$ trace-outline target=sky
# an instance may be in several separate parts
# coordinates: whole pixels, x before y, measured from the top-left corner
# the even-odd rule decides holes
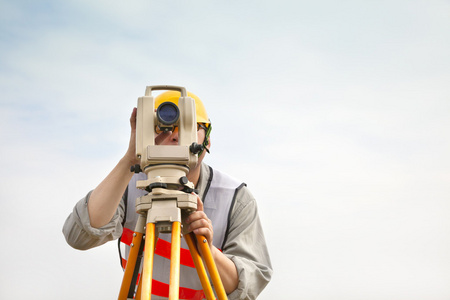
[[[126,152],[129,138],[129,115],[148,85],[164,84],[184,86],[203,100],[213,125],[211,154],[205,159],[206,163],[245,182],[257,200],[274,271],[272,280],[258,299],[347,300],[450,300],[450,69],[450,4],[449,0],[407,1],[293,1],[289,0],[245,1],[103,1],[70,0],[14,1],[0,0],[0,165],[1,185],[0,234],[3,241],[1,249],[0,299],[113,299],[117,297],[122,275],[115,241],[87,251],[75,250],[66,244],[61,229],[73,206],[104,178]]]

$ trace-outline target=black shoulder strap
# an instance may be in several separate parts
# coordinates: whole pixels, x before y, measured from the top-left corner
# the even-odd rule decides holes
[[[208,166],[210,171],[209,178],[208,177],[207,182],[204,193],[203,194],[203,200],[202,198],[203,204],[206,200],[206,196],[209,190],[213,177],[213,169],[209,166]]]
[[[232,201],[228,214],[227,222],[227,226],[223,243],[221,249],[224,249],[225,244],[226,244],[229,232],[230,226],[230,221],[232,213],[236,201],[237,193],[247,184],[243,183],[238,187],[236,188]]]

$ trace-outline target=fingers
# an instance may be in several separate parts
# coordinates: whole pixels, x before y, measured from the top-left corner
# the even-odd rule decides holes
[[[139,161],[136,157],[136,122],[137,108],[133,108],[133,110],[130,117],[130,125],[131,129],[129,145],[126,153],[124,158],[125,158],[129,161],[129,165],[131,166],[136,164],[140,162]]]
[[[212,245],[213,235],[213,228],[211,220],[207,217],[205,213],[201,211],[197,211],[188,216],[186,220],[187,232],[192,232],[196,234],[197,235],[201,235],[205,236],[208,241],[209,244]]]
[[[194,231],[201,228],[210,228],[212,231],[212,223],[210,219],[209,219],[204,211],[203,203],[198,195],[193,192],[192,195],[195,195],[197,198],[197,211],[193,213],[192,213],[187,217],[186,222],[189,226],[189,231]],[[196,233],[197,235],[197,232],[193,232]]]
[[[198,195],[194,193],[192,193],[192,194],[197,196],[197,211],[204,211],[203,203]]]
[[[135,130],[136,128],[136,119],[137,113],[137,109],[138,108],[134,107],[130,119],[130,125],[132,130]]]
[[[200,228],[206,228],[212,230],[212,222],[203,211],[197,211],[195,212],[190,214],[185,220],[185,222],[188,227],[188,231],[190,232]]]
[[[197,235],[201,235],[205,236],[208,241],[209,245],[212,246],[213,236],[213,227],[212,222],[203,210],[203,204],[201,200],[197,194],[197,210],[186,217],[185,222],[187,232],[192,232]]]

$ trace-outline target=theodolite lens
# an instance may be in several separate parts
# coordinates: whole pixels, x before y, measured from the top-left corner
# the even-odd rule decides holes
[[[170,102],[165,102],[161,104],[160,104],[157,110],[156,114],[159,122],[165,125],[172,125],[176,123],[178,121],[180,114],[178,107],[174,103]]]

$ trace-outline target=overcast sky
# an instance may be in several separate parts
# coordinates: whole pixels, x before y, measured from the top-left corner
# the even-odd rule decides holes
[[[1,248],[0,299],[116,299],[122,276],[115,242],[87,251],[77,251],[67,245],[61,232],[63,223],[77,201],[101,181],[125,153],[129,137],[129,115],[146,86],[160,84],[180,85],[195,93],[203,100],[213,124],[211,153],[205,160],[208,164],[246,182],[257,200],[274,269],[273,279],[259,299],[346,300],[449,300],[450,296],[450,6],[449,0],[407,1],[274,1],[77,1],[0,1],[0,162],[1,186],[0,233],[3,243]]]

